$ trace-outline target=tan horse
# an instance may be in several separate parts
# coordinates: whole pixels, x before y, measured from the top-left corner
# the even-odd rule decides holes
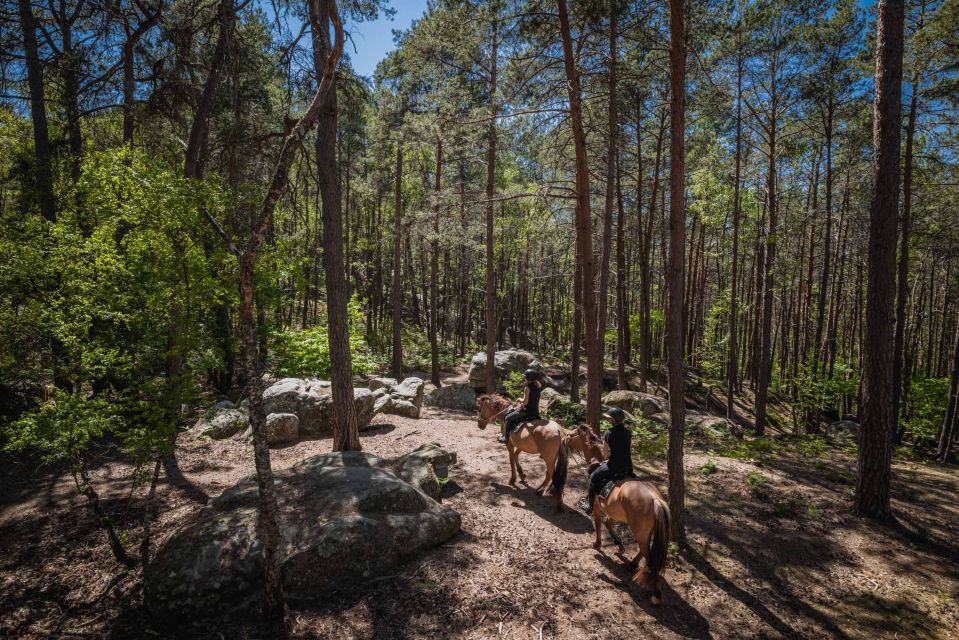
[[[519,463],[518,456],[520,452],[538,454],[543,460],[546,466],[546,476],[535,492],[540,495],[545,495],[548,487],[552,485],[552,493],[555,499],[557,511],[562,511],[562,496],[568,469],[568,449],[563,440],[563,429],[553,421],[543,419],[526,422],[512,432],[506,444],[510,459],[511,473],[509,484],[515,487],[517,472],[521,481],[525,481],[525,475]],[[489,423],[504,423],[506,414],[512,407],[508,400],[496,394],[483,394],[477,399],[478,427],[484,430]]]
[[[600,549],[602,544],[602,515],[606,513],[606,527],[621,553],[625,553],[625,546],[611,526],[610,521],[626,522],[639,546],[639,553],[626,565],[634,573],[632,581],[642,587],[653,591],[652,602],[659,605],[662,601],[662,572],[666,563],[669,541],[669,507],[654,484],[636,479],[627,479],[617,483],[606,499],[596,498],[593,507],[595,537],[594,548]],[[605,458],[599,437],[589,427],[581,426],[573,433],[564,437],[564,442],[571,448],[582,452],[586,460],[590,461],[589,472],[593,471]],[[645,565],[639,570],[639,558],[645,559]]]

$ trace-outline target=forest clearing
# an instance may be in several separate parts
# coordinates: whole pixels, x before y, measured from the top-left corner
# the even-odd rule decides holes
[[[14,638],[911,638],[959,640],[959,135],[959,0],[10,0],[0,12],[0,635]]]

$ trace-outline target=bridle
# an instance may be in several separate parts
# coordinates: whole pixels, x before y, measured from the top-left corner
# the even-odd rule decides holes
[[[489,417],[484,419],[486,424],[494,423],[498,417],[512,409],[512,405],[508,404],[505,408]],[[482,401],[484,404],[494,402],[493,398],[488,398]]]

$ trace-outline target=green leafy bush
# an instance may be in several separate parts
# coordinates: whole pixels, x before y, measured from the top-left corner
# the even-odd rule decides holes
[[[701,475],[707,476],[711,475],[717,471],[717,467],[716,463],[712,460],[708,460],[700,469]]]
[[[295,377],[314,377],[329,378],[331,367],[328,329],[323,324],[301,330],[274,332],[271,337],[272,351],[275,361],[275,371],[277,375]],[[368,374],[376,371],[383,365],[374,355],[365,340],[362,323],[361,302],[355,296],[349,303],[350,346],[353,374]]]
[[[757,487],[766,483],[767,479],[761,472],[751,471],[746,474],[746,482],[752,487]]]
[[[518,371],[513,371],[502,382],[506,395],[512,398],[522,398],[526,382],[522,373]]]
[[[948,398],[949,378],[926,378],[916,380],[911,383],[908,399],[908,404],[904,421],[906,429],[918,437],[932,439],[936,438],[943,423]]]

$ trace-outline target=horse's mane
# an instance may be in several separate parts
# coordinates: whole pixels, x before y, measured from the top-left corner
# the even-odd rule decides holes
[[[591,427],[584,425],[580,425],[577,427],[577,431],[587,436],[590,441],[594,444],[601,444],[601,439],[594,431]]]
[[[497,410],[506,405],[510,404],[506,398],[496,393],[485,393],[480,395],[478,399],[480,401],[489,401],[493,406]]]

